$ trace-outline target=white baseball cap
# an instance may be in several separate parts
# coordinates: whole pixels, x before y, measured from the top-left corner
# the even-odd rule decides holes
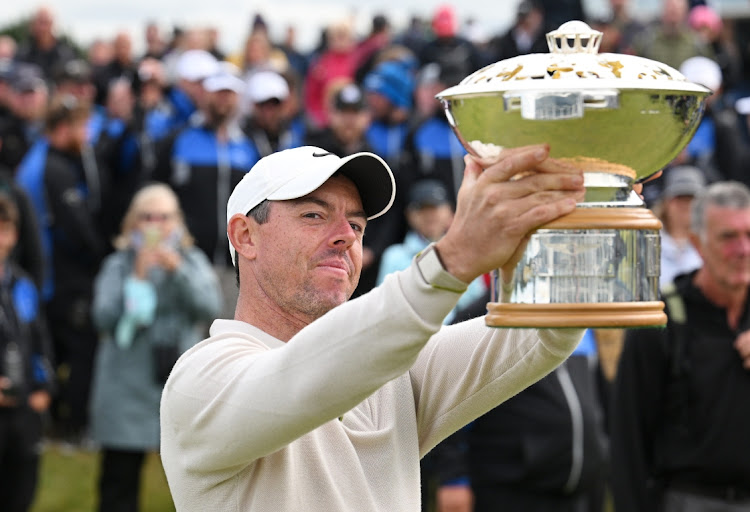
[[[680,66],[679,71],[685,76],[687,80],[709,88],[712,92],[716,92],[722,84],[722,74],[720,66],[713,60],[703,56],[696,56],[686,59]]]
[[[210,76],[202,81],[203,88],[208,92],[215,92],[224,90],[228,90],[240,94],[244,91],[245,83],[238,77],[227,72],[222,72]]]
[[[201,81],[206,78],[219,72],[220,68],[218,61],[214,56],[205,50],[191,49],[184,52],[179,56],[176,65],[176,73],[178,78],[192,82]]]
[[[262,103],[271,99],[284,100],[289,96],[289,88],[286,80],[280,74],[273,71],[264,70],[253,73],[247,80],[247,97],[254,103]]]
[[[389,210],[395,199],[395,181],[391,170],[382,158],[370,152],[361,152],[342,158],[318,147],[312,146],[304,146],[274,153],[261,159],[242,179],[233,190],[227,205],[227,224],[232,216],[238,213],[246,214],[265,200],[280,201],[294,199],[307,195],[321,186],[336,172],[340,172],[353,181],[357,188],[368,220],[381,216]],[[236,265],[234,248],[230,239],[229,248],[233,263]]]

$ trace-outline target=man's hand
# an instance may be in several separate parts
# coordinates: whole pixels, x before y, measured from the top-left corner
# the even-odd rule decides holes
[[[734,344],[735,349],[737,350],[742,360],[743,367],[746,369],[750,369],[750,331],[745,331],[739,335]]]
[[[479,276],[494,269],[512,269],[519,260],[533,231],[542,225],[574,211],[577,201],[584,199],[583,171],[550,159],[548,144],[504,150],[495,162],[483,162],[471,156],[465,157],[466,166],[462,185],[459,191],[455,218],[448,232],[436,245],[442,262],[448,272],[467,283]]]
[[[474,498],[470,487],[466,485],[449,485],[439,487],[437,491],[437,512],[472,512]]]

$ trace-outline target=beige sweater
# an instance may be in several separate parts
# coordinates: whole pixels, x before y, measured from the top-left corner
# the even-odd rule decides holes
[[[577,346],[582,330],[504,330],[487,328],[481,319],[442,328],[441,321],[456,304],[459,294],[429,287],[414,264],[407,270],[389,276],[381,287],[332,311],[284,343],[246,323],[219,319],[211,326],[211,337],[190,349],[177,363],[165,387],[161,407],[161,455],[177,511],[214,512],[416,512],[420,510],[419,459],[444,438],[551,371]]]

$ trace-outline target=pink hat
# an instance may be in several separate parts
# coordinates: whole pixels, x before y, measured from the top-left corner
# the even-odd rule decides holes
[[[699,5],[690,10],[688,20],[689,24],[692,29],[697,30],[707,27],[715,34],[719,32],[722,28],[722,21],[719,15],[711,8],[705,5]]]
[[[434,33],[439,37],[450,37],[455,36],[458,28],[458,24],[456,14],[454,8],[450,5],[444,4],[437,9],[433,17],[432,26]]]

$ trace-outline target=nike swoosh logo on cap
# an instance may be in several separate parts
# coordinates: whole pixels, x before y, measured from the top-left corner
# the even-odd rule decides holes
[[[333,155],[333,154],[329,152],[321,153],[314,152],[312,155],[314,157],[322,157],[329,156]]]

